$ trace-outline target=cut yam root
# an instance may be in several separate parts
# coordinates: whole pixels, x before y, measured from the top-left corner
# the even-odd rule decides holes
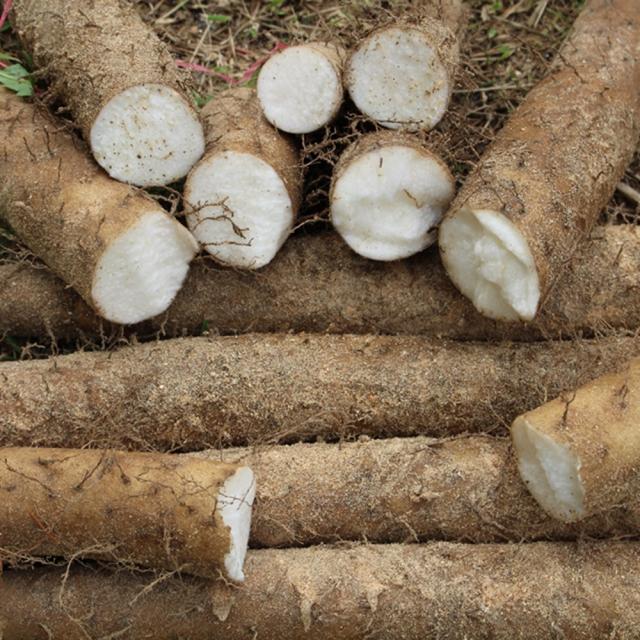
[[[0,137],[5,160],[0,166],[0,200],[3,205],[2,216],[20,239],[104,318],[116,323],[129,324],[148,319],[165,311],[184,282],[190,262],[197,251],[197,244],[189,232],[152,200],[109,178],[83,153],[78,142],[49,117],[6,90],[0,90]]]
[[[490,543],[622,537],[636,535],[640,524],[640,507],[636,496],[578,524],[565,524],[546,516],[521,481],[509,440],[482,435],[439,440],[424,437],[371,440],[352,442],[278,445],[239,449],[214,450],[188,455],[249,466],[256,476],[258,508],[253,513],[250,548],[290,547],[366,540],[372,543],[396,543],[423,542],[435,539],[464,542]]]
[[[206,155],[189,174],[185,189],[189,227],[207,252],[223,265],[246,269],[259,269],[271,261],[291,233],[301,198],[302,180],[299,155],[292,141],[276,131],[263,117],[254,91],[242,88],[227,91],[208,104],[203,110],[208,146]]]
[[[446,437],[466,432],[503,430],[519,415],[564,392],[615,369],[623,358],[640,355],[640,339],[628,338],[544,342],[514,346],[510,343],[484,344],[430,341],[420,337],[319,336],[302,334],[180,339],[126,347],[113,352],[78,353],[45,360],[0,363],[0,444],[33,446],[137,448],[172,451],[322,439],[341,440],[363,435],[378,437],[424,435]]]
[[[261,69],[257,84],[257,93],[261,106],[268,121],[281,130],[293,134],[303,134],[312,132],[330,123],[337,115],[344,101],[343,75],[346,53],[340,46],[322,43],[310,43],[288,48],[270,58]]]
[[[640,271],[640,227],[630,225],[599,227],[582,249],[564,279],[558,284],[542,312],[532,324],[495,322],[479,314],[469,300],[459,294],[444,271],[437,254],[427,251],[403,261],[391,263],[371,261],[357,255],[333,231],[291,236],[274,261],[262,271],[253,273],[221,268],[209,261],[195,261],[184,285],[168,312],[149,322],[126,329],[127,334],[135,333],[140,339],[154,338],[159,334],[172,337],[200,333],[204,324],[213,333],[282,332],[357,333],[426,335],[469,340],[530,340],[600,336],[640,328],[640,289],[637,285]],[[50,339],[120,338],[123,329],[101,321],[81,299],[50,272],[26,263],[0,265],[0,334],[37,338],[41,343]]]
[[[337,231],[355,252],[369,259],[389,261],[405,258],[423,250],[435,242],[437,235],[436,228],[455,193],[455,180],[442,160],[412,139],[398,134],[371,134],[362,138],[346,151],[335,168],[330,195],[332,223]]]
[[[579,544],[543,543],[524,545],[473,545],[441,543],[422,545],[369,545],[249,551],[246,566],[247,579],[240,589],[225,583],[171,576],[138,575],[122,571],[114,573],[95,567],[41,567],[26,571],[6,571],[0,578],[0,626],[5,640],[85,640],[89,638],[172,639],[279,640],[359,640],[370,637],[379,640],[474,640],[523,638],[529,640],[558,638],[558,630],[571,630],[571,640],[587,640],[610,637],[612,628],[620,640],[634,639],[640,626],[640,545],[636,542],[583,542]]]
[[[619,181],[636,148],[640,131],[640,17],[636,0],[590,0],[581,13],[549,76],[533,89],[496,138],[466,182],[440,228],[439,242],[444,265],[455,285],[486,317],[507,321],[531,321],[550,297],[553,288],[571,268],[577,249],[586,238]]]
[[[96,160],[114,179],[144,187],[169,184],[184,177],[204,151],[204,135],[197,113],[188,98],[171,55],[157,36],[142,20],[133,7],[117,0],[102,0],[98,2],[67,2],[63,0],[14,0],[12,14],[13,24],[38,67],[46,71],[54,91],[68,107],[90,145]]]
[[[221,575],[236,581],[243,581],[243,566],[248,542],[255,485],[253,474],[248,467],[153,453],[129,453],[93,450],[10,448],[0,450],[0,546],[3,561],[15,564],[41,557],[88,558],[124,562],[158,570],[179,571],[212,578]]]
[[[512,427],[512,435],[522,478],[533,495],[547,513],[563,522],[574,522],[637,498],[640,480],[640,360],[635,358],[621,373],[604,376],[573,392],[566,393],[557,399],[516,419]]]
[[[450,8],[437,17],[418,17],[414,23],[402,22],[376,30],[359,44],[348,61],[345,76],[346,86],[355,105],[361,112],[384,127],[412,131],[429,130],[436,126],[446,112],[450,101],[459,60],[459,45],[456,33],[460,27],[464,14],[460,7],[460,1],[450,2],[457,10]]]

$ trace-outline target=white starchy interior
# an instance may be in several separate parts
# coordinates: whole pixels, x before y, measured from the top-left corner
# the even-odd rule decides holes
[[[194,109],[174,90],[167,86],[156,84],[147,84],[134,86],[116,95],[102,108],[91,129],[90,140],[92,151],[98,163],[116,180],[144,187],[169,184],[184,177],[204,152],[204,136],[202,126]]]
[[[391,129],[426,130],[433,128],[441,119],[447,110],[450,94],[450,77],[437,52],[429,42],[426,35],[418,29],[392,27],[376,33],[362,43],[350,59],[347,72],[347,86],[353,102],[366,115],[386,127]]]
[[[191,212],[187,217],[188,225],[197,239],[208,252],[223,264],[239,268],[258,269],[269,263],[284,243],[293,228],[294,216],[291,199],[283,181],[273,167],[263,160],[251,154],[227,151],[205,159],[193,170],[188,179],[185,194]]]
[[[518,418],[512,428],[512,435],[517,457],[520,474],[532,494],[544,510],[552,516],[566,522],[572,522],[585,517],[584,492],[580,477],[580,461],[567,447],[555,442],[549,437],[539,432],[523,418]]]
[[[236,581],[244,581],[243,567],[248,545],[250,531],[252,508],[256,490],[254,475],[250,468],[242,467],[226,480],[219,493],[217,508],[225,525],[229,527],[231,543],[230,549],[225,558],[225,568],[229,577]]]
[[[341,74],[323,53],[305,45],[289,48],[271,58],[262,68],[257,82],[257,94],[266,118],[276,127],[289,133],[300,134],[312,132],[328,124],[336,115],[342,103],[344,94]]]
[[[92,288],[92,297],[101,315],[108,320],[122,324],[131,324],[151,318],[165,311],[171,303],[184,282],[190,262],[198,251],[198,244],[188,230],[163,211],[147,213],[134,225],[107,246],[98,262]]]
[[[495,211],[485,210],[472,210],[464,208],[448,218],[441,224],[439,242],[447,272],[460,291],[469,298],[480,312],[491,318],[502,320],[532,320],[536,314],[540,297],[539,280],[533,257],[526,241],[518,229],[503,215]]]
[[[454,194],[454,183],[450,174],[442,164],[429,154],[412,147],[397,145],[391,145],[363,153],[346,166],[334,185],[331,202],[331,216],[334,227],[352,249],[362,256],[375,260],[388,261],[405,258],[424,249],[435,241],[436,235],[435,229]]]

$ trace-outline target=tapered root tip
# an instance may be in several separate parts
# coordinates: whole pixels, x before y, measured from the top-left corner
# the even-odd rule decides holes
[[[204,159],[190,174],[185,190],[185,197],[188,207],[187,222],[193,234],[206,250],[224,265],[246,269],[258,269],[270,263],[289,235],[294,221],[293,205],[284,181],[269,163],[252,154],[227,151]]]
[[[202,126],[195,111],[179,93],[167,86],[155,84],[146,84],[132,87],[116,95],[102,108],[91,129],[90,140],[92,151],[97,161],[113,179],[143,187],[166,185],[184,177],[204,152],[204,136]]]
[[[447,109],[450,97],[452,80],[437,51],[425,34],[420,29],[391,27],[374,34],[364,41],[350,59],[347,70],[347,85],[351,98],[360,111],[389,129],[430,130],[441,120]]]
[[[251,522],[252,506],[254,501],[256,488],[254,474],[248,467],[242,467],[226,480],[220,491],[217,504],[217,508],[225,525],[230,529],[230,549],[224,558],[225,568],[229,578],[239,582],[244,580],[243,566],[248,546]]]
[[[514,423],[512,430],[512,437],[517,458],[520,475],[535,499],[550,516],[565,522],[573,522],[585,518],[584,492],[580,476],[580,459],[565,446],[553,441],[550,437],[539,432],[527,421],[526,417],[520,417]]]
[[[503,215],[495,211],[462,209],[443,221],[440,230],[439,242],[445,268],[458,289],[473,302],[474,306],[485,316],[495,319],[509,321],[531,321],[537,313],[540,297],[539,280],[532,254],[526,241],[518,229]]]
[[[343,84],[341,73],[322,52],[304,45],[289,48],[271,58],[262,68],[257,82],[257,94],[266,118],[277,128],[293,134],[303,134],[317,130],[332,121],[337,114],[343,101]]]
[[[197,243],[188,230],[162,211],[146,213],[138,222],[109,244],[99,259],[92,287],[92,298],[100,314],[107,320],[122,324],[133,324],[153,317],[167,310],[184,281],[191,261],[199,249]]]
[[[349,163],[335,179],[331,201],[331,216],[334,227],[352,249],[359,254],[370,259],[388,261],[405,258],[424,249],[435,241],[436,235],[435,229],[454,194],[454,180],[446,166],[428,152],[404,145],[390,145],[364,153]]]

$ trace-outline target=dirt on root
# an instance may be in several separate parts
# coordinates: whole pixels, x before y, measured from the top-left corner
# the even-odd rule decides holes
[[[338,40],[349,45],[380,24],[414,11],[416,3],[409,0],[219,0],[215,2],[201,2],[197,0],[137,0],[135,4],[143,17],[169,46],[177,62],[191,78],[194,99],[201,105],[229,86],[254,84],[261,64],[282,46],[313,40]],[[462,64],[450,111],[436,129],[425,136],[425,141],[445,159],[461,185],[510,113],[517,107],[535,83],[543,77],[583,3],[572,0],[469,0],[468,21],[462,44]],[[327,193],[331,169],[341,151],[362,132],[376,128],[347,105],[340,119],[324,131],[302,137],[302,145],[305,151],[305,206],[299,223],[308,231],[325,226],[327,217]],[[640,153],[637,153],[623,180],[632,189],[616,192],[603,214],[603,223],[640,223]],[[14,238],[9,230],[0,228],[0,263],[26,260],[37,263],[37,259]],[[0,336],[0,360],[32,356],[40,353],[39,347],[5,339]],[[14,55],[29,67],[29,58],[21,48],[10,27],[0,31],[0,51]],[[175,189],[154,189],[153,194],[170,211],[179,215],[181,211],[179,187]],[[36,76],[37,98],[46,101],[46,89]]]

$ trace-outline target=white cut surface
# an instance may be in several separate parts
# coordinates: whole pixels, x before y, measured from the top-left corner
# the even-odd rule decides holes
[[[405,258],[430,246],[436,239],[435,229],[454,194],[454,181],[447,169],[431,154],[409,146],[391,145],[361,154],[346,166],[334,184],[331,202],[331,216],[334,227],[352,249],[364,257],[376,260],[389,261]]]
[[[582,519],[586,514],[584,504],[584,491],[580,477],[580,460],[567,447],[556,442],[548,436],[541,433],[522,417],[516,420],[512,428],[512,435],[521,477],[536,500],[545,511],[555,518],[565,522],[572,522]]]
[[[256,486],[253,472],[247,467],[242,467],[226,480],[219,493],[217,504],[217,508],[225,525],[229,527],[231,543],[229,552],[225,556],[225,568],[229,577],[233,580],[240,582],[244,580],[243,568],[248,545],[251,524],[252,506],[255,498]]]
[[[102,108],[91,129],[90,138],[91,149],[97,161],[113,179],[143,187],[166,185],[183,178],[203,154],[205,144],[202,126],[194,109],[172,88],[157,83],[134,86],[116,95]]]
[[[257,94],[266,118],[280,130],[295,134],[311,133],[331,122],[338,112],[343,101],[344,93],[341,74],[323,52],[308,46],[302,45],[288,48],[269,59],[262,68],[257,83]]]
[[[351,57],[347,71],[347,87],[354,103],[362,113],[389,129],[428,130],[434,127],[444,116],[449,104],[451,79],[437,52],[429,41],[425,33],[416,28],[390,27],[374,34],[363,42]]]
[[[189,176],[184,194],[192,212],[187,217],[188,224],[195,237],[208,252],[224,265],[247,269],[259,269],[272,260],[291,232],[294,220],[293,206],[285,184],[273,167],[255,155],[230,151],[225,151],[202,160]]]
[[[494,319],[510,321],[520,320],[527,321],[534,319],[540,299],[539,279],[532,255],[525,239],[515,225],[504,215],[495,211],[462,209],[441,224],[439,241],[446,270],[458,289],[473,302],[474,306],[483,314]]]
[[[199,249],[197,243],[186,228],[162,211],[158,210],[147,214],[106,248],[98,262],[92,288],[92,296],[99,313],[108,320],[122,324],[132,324],[154,317],[167,309],[184,282],[191,261]]]

